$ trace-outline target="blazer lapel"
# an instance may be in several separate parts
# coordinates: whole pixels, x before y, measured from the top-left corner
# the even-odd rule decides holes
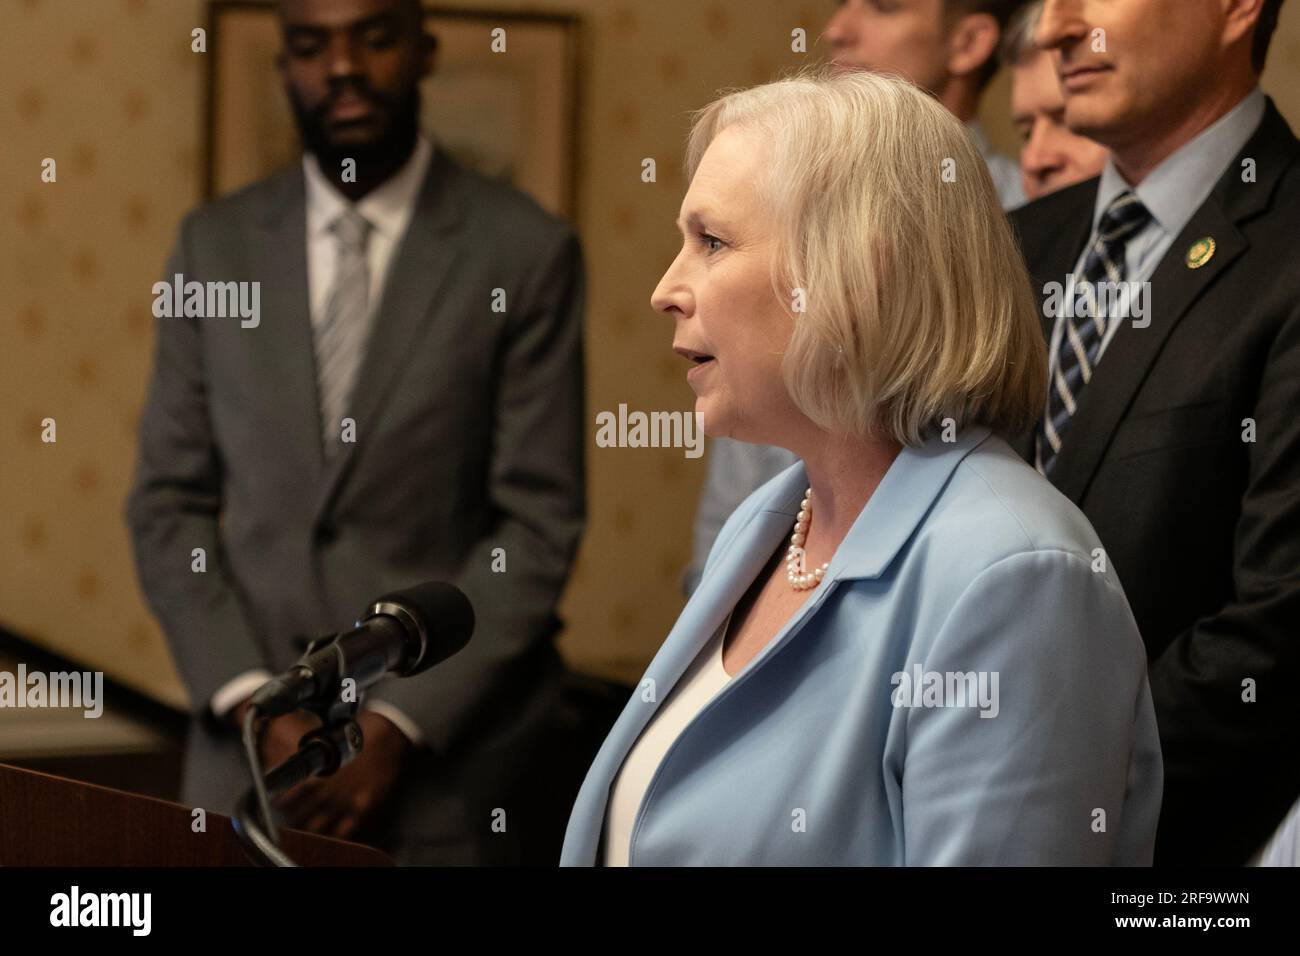
[[[358,373],[351,416],[356,422],[356,442],[344,444],[325,467],[316,503],[316,515],[325,514],[336,496],[342,481],[366,446],[381,409],[411,352],[412,340],[429,317],[436,299],[460,255],[462,239],[455,233],[461,218],[461,206],[452,181],[455,169],[441,147],[435,149],[408,228],[391,265]]]
[[[792,519],[782,512],[761,511],[754,515],[732,544],[728,560],[704,579],[646,672],[646,676],[655,679],[654,701],[643,703],[640,696],[642,688],[638,687],[633,700],[612,731],[606,748],[615,752],[619,763],[654,714],[703,647],[722,624],[770,559],[777,546],[789,532]]]
[[[257,378],[269,391],[257,414],[267,417],[268,436],[276,448],[287,450],[294,460],[297,473],[307,477],[312,485],[318,480],[323,462],[310,310],[306,257],[305,192],[301,168],[285,174],[279,196],[269,204],[262,218],[255,241],[260,245],[252,260],[262,266],[263,316],[254,334],[260,337],[256,348],[251,350],[251,361],[258,363]]]
[[[571,813],[572,827],[580,827],[565,841],[564,863],[572,865],[594,865],[612,782],[632,746],[685,671],[753,582],[790,531],[794,512],[786,513],[784,505],[797,500],[805,485],[803,464],[793,467],[771,496],[772,510],[759,510],[737,534],[720,563],[705,576],[645,673],[655,681],[653,702],[643,699],[644,686],[638,686],[595,757]],[[810,613],[816,599],[808,601],[781,633],[786,634]],[[745,670],[755,667],[778,639],[773,639]]]
[[[1279,178],[1296,153],[1297,141],[1270,99],[1261,124],[1218,182],[1214,190],[1177,237],[1152,276],[1150,290],[1150,326],[1136,329],[1129,319],[1118,329],[1082,398],[1052,473],[1053,483],[1076,504],[1081,503],[1116,430],[1170,334],[1210,285],[1248,249],[1248,242],[1236,225],[1266,208]],[[1191,244],[1205,237],[1213,238],[1217,248],[1214,257],[1201,268],[1191,269],[1184,258]],[[1257,182],[1242,183],[1241,158],[1254,157],[1258,174]]]

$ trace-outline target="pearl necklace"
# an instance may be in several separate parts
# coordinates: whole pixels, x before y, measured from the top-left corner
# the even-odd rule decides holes
[[[829,562],[825,563],[809,572],[803,570],[805,554],[803,546],[806,541],[807,533],[811,517],[811,488],[809,487],[802,499],[791,539],[791,544],[786,555],[787,578],[794,590],[805,590],[819,585],[829,567]]]

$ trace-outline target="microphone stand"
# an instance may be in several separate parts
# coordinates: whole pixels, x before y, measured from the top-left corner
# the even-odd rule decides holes
[[[344,701],[336,690],[328,698],[309,702],[299,709],[310,711],[321,720],[322,726],[305,735],[299,742],[298,751],[263,777],[258,753],[256,728],[263,715],[256,706],[250,707],[245,717],[244,742],[254,784],[237,803],[231,824],[245,852],[254,863],[263,866],[293,867],[298,865],[279,848],[279,835],[270,808],[271,799],[312,776],[329,776],[358,755],[364,743],[361,728],[355,720],[360,700]],[[303,658],[328,645],[336,643],[340,635],[336,633],[312,641],[306,648]],[[338,664],[343,664],[340,647]]]

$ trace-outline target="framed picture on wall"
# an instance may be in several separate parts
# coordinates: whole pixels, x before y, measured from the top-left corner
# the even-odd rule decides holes
[[[439,40],[434,72],[421,85],[423,128],[460,163],[485,174],[504,179],[531,195],[543,208],[571,218],[575,211],[578,18],[569,15],[459,10],[426,5],[426,29]],[[281,45],[275,4],[269,0],[211,0],[209,7],[209,67],[204,145],[204,191],[209,199],[232,192],[296,161],[300,153],[297,133],[275,61]],[[505,52],[493,52],[503,36]]]

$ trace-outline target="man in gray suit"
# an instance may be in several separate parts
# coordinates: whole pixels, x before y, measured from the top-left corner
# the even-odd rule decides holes
[[[463,589],[477,612],[476,633],[465,650],[418,677],[384,683],[367,695],[360,717],[366,747],[335,776],[300,784],[280,805],[290,824],[378,844],[404,863],[515,863],[549,839],[557,852],[567,806],[559,800],[554,821],[519,789],[553,724],[563,666],[552,641],[559,623],[554,610],[584,525],[582,312],[585,274],[573,231],[519,192],[461,168],[419,132],[419,80],[431,71],[437,42],[424,31],[419,0],[283,0],[281,69],[305,148],[302,164],[187,215],[166,268],[167,283],[233,283],[258,314],[250,320],[203,314],[202,304],[169,318],[159,304],[155,369],[141,423],[138,471],[127,509],[143,591],[165,630],[194,707],[182,793],[188,804],[226,813],[249,783],[237,729],[253,689],[298,659],[301,637],[345,630],[380,594],[424,580],[446,580]],[[262,751],[271,765],[288,756],[315,719],[293,714],[269,723]]]

